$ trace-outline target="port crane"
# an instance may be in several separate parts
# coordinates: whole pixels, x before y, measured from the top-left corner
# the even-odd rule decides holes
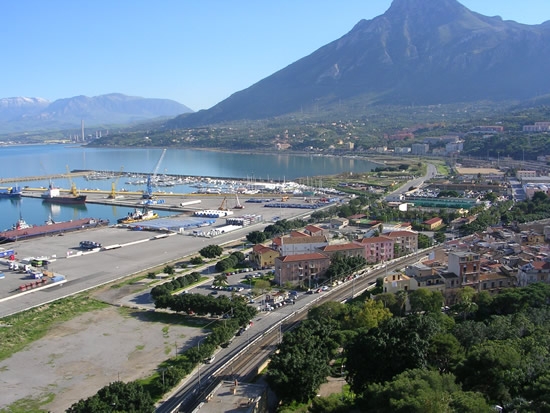
[[[124,168],[122,166],[120,172],[112,183],[111,186],[111,191],[109,195],[108,194],[108,199],[117,199],[116,186],[118,182],[118,181],[123,174],[123,172]]]
[[[161,164],[166,152],[166,149],[163,149],[162,153],[152,173],[148,176],[147,180],[146,189],[143,194],[143,198],[146,199],[152,199],[153,197],[153,184]]]
[[[238,197],[238,194],[236,194],[236,206],[235,204],[234,209],[244,209],[244,205],[241,204]]]
[[[223,199],[221,204],[218,208],[219,211],[227,211],[228,209],[226,205],[227,199],[227,197],[223,197],[225,198]]]
[[[70,190],[69,191],[71,195],[75,196],[75,197],[79,195],[77,190],[76,186],[72,180],[71,175],[71,173],[68,165],[66,165],[67,177],[69,181],[70,186]]]

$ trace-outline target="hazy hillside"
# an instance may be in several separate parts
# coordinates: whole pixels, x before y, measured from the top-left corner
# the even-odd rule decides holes
[[[79,127],[83,119],[87,126],[101,125],[126,124],[145,121],[162,117],[171,117],[192,111],[188,107],[172,100],[146,98],[130,96],[115,93],[93,97],[81,96],[57,100],[52,102],[39,98],[25,98],[21,97],[0,99],[0,129],[4,132],[38,130],[55,130]]]

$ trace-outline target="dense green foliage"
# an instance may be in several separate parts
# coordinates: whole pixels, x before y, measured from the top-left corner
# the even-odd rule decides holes
[[[276,223],[266,226],[263,231],[267,239],[269,239],[286,234],[291,231],[296,229],[305,227],[307,224],[307,222],[301,219],[288,220],[284,219],[276,222]]]
[[[199,250],[199,254],[204,257],[207,258],[215,258],[220,256],[223,254],[223,250],[220,246],[216,245],[209,245]]]
[[[325,277],[333,281],[342,280],[362,268],[366,266],[366,261],[364,257],[354,256],[351,257],[336,253],[332,258],[329,266],[326,272]]]
[[[338,346],[332,335],[334,328],[334,323],[320,323],[314,320],[309,320],[300,325],[292,334],[285,334],[283,341],[279,346],[279,352],[272,357],[267,377],[268,382],[282,400],[287,401],[295,400],[301,402],[305,402],[312,398],[321,384],[325,381],[330,369],[328,363]]]
[[[87,399],[84,399],[72,405],[67,411],[67,413],[103,413],[107,412],[122,413],[149,413],[154,411],[154,403],[149,393],[139,384],[135,382],[125,383],[118,381],[110,384],[99,390],[97,394]]]
[[[188,286],[199,281],[201,277],[199,272],[193,272],[192,273],[177,277],[172,280],[162,284],[156,286],[152,288],[151,293],[152,298],[155,299],[159,297]]]
[[[244,261],[244,256],[242,252],[232,252],[228,257],[224,259],[217,262],[215,268],[217,271],[222,272],[237,267],[238,264]]]
[[[550,293],[550,284],[532,284],[527,287],[508,289],[493,297],[486,292],[477,293],[474,289],[466,289],[448,315],[440,312],[441,296],[428,291],[408,293],[413,313],[404,316],[404,291],[397,295],[383,294],[362,303],[344,304],[332,302],[310,309],[308,322],[304,323],[297,335],[293,332],[286,334],[268,374],[275,390],[286,402],[311,400],[324,379],[319,371],[325,374],[326,370],[318,365],[318,361],[339,357],[335,348],[344,347],[342,367],[347,371],[347,380],[355,395],[354,399],[315,398],[310,411],[321,412],[367,411],[371,412],[491,412],[494,405],[502,405],[506,412],[529,413],[550,411]],[[309,361],[306,352],[313,351],[303,341],[317,342],[309,336],[317,334],[321,325],[327,341],[326,353],[317,353],[315,373],[299,363]],[[311,332],[301,331],[305,327],[311,328]],[[304,374],[296,375],[296,368]],[[291,364],[296,359],[298,364]]]

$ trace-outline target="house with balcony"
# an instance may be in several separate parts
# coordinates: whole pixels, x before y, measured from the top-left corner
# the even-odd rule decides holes
[[[486,291],[493,295],[500,293],[503,289],[508,288],[515,287],[517,283],[516,278],[512,276],[510,276],[504,272],[490,272],[486,273],[481,273],[478,286],[478,291]]]
[[[386,293],[390,293],[394,294],[400,291],[407,291],[405,292],[414,291],[420,289],[426,289],[432,291],[440,291],[444,297],[446,286],[444,278],[438,274],[433,274],[424,276],[412,277],[399,273],[394,273],[384,277],[383,284],[383,291]],[[410,304],[407,298],[406,306],[405,307],[406,311],[410,311]]]
[[[364,255],[368,265],[391,260],[394,258],[394,239],[384,236],[374,237],[364,238],[353,241],[355,243],[362,246],[364,249]]]
[[[413,231],[393,231],[388,233],[384,233],[383,236],[394,240],[395,249],[398,256],[401,256],[416,252],[418,251],[418,233]]]
[[[458,276],[459,287],[471,286],[478,291],[478,286],[481,269],[481,259],[479,253],[468,251],[451,251],[448,256],[448,271],[453,273]]]
[[[287,283],[305,288],[309,288],[316,285],[321,277],[323,277],[330,264],[330,258],[319,252],[298,254],[275,257],[275,276],[274,280],[277,285],[283,285]]]

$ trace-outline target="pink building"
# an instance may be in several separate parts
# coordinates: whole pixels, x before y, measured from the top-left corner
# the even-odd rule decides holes
[[[394,246],[395,242],[394,239],[384,236],[365,238],[358,240],[353,242],[364,247],[365,258],[367,263],[371,264],[390,260],[394,258]]]

